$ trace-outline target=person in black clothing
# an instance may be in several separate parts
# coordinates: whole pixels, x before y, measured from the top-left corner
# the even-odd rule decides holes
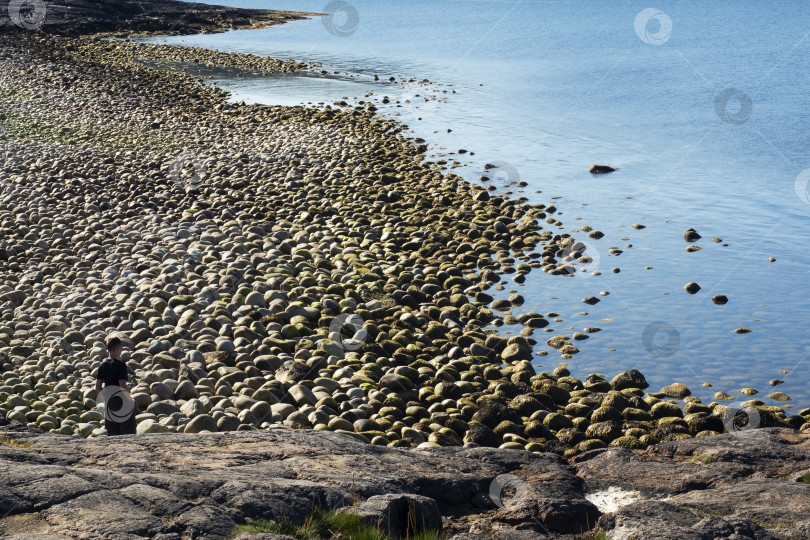
[[[99,392],[98,401],[104,401],[104,410],[105,426],[108,435],[136,434],[134,403],[128,391],[128,377],[127,366],[120,358],[123,346],[122,340],[117,335],[113,334],[106,339],[106,346],[110,356],[99,365],[96,383],[96,391]]]

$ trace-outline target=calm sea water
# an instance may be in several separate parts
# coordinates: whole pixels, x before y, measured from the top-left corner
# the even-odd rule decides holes
[[[575,376],[596,372],[610,376],[632,367],[645,373],[653,390],[674,382],[687,383],[705,401],[720,389],[744,401],[740,388],[755,387],[767,404],[781,404],[764,397],[776,389],[789,395],[797,408],[810,406],[810,346],[808,301],[810,210],[808,137],[810,64],[810,4],[773,2],[668,2],[602,1],[353,0],[346,2],[218,0],[231,6],[330,12],[334,15],[263,30],[153,40],[321,63],[342,74],[330,78],[296,77],[254,78],[216,73],[211,81],[233,92],[234,99],[275,104],[332,103],[346,97],[351,101],[388,96],[393,103],[421,94],[411,105],[383,107],[379,113],[396,117],[429,142],[434,153],[446,153],[466,165],[454,171],[475,183],[487,162],[503,164],[493,182],[502,191],[558,206],[564,232],[586,225],[605,232],[605,238],[593,241],[580,232],[594,261],[585,272],[565,278],[534,271],[523,285],[507,284],[527,298],[520,311],[558,312],[564,321],[553,324],[555,332],[534,334],[548,354],[535,362],[550,372],[562,358],[544,344],[549,336],[595,326],[604,329],[578,345],[581,352],[566,362]],[[682,235],[691,226],[702,235],[701,251],[688,253]],[[621,169],[609,175],[589,175],[588,166],[602,162]],[[430,85],[387,83],[390,76],[432,81]],[[603,290],[611,293],[593,307],[580,301]],[[693,280],[703,289],[691,296],[682,287]],[[729,296],[726,306],[711,303],[715,293]],[[733,333],[739,326],[754,330],[747,335]],[[624,249],[619,257],[609,254],[610,246]],[[519,177],[528,187],[508,186]],[[451,154],[462,147],[475,154]],[[770,379],[786,381],[772,389]]]

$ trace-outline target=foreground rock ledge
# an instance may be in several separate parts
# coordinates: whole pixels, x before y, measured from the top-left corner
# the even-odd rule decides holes
[[[155,434],[87,439],[31,431],[19,423],[0,426],[0,516],[0,535],[21,538],[48,534],[66,538],[228,538],[234,525],[260,519],[301,521],[314,505],[338,507],[360,503],[359,513],[367,517],[399,494],[409,494],[429,512],[440,511],[445,537],[466,540],[485,538],[588,538],[603,530],[610,538],[806,538],[810,532],[810,486],[801,479],[810,468],[810,433],[780,428],[770,428],[664,443],[642,452],[616,448],[596,450],[565,462],[557,454],[486,448],[399,449],[364,444],[344,434],[323,431],[279,429],[207,434]],[[601,503],[606,493],[620,494],[618,511]],[[599,501],[604,513],[588,500]]]

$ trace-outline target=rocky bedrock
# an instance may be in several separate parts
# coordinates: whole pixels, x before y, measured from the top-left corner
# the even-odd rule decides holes
[[[258,519],[302,521],[315,506],[348,509],[375,523],[389,524],[393,535],[404,533],[404,512],[415,509],[428,529],[442,529],[445,538],[464,540],[487,538],[588,538],[603,532],[610,538],[805,538],[810,531],[810,486],[802,480],[810,467],[810,433],[778,427],[664,443],[640,452],[621,448],[600,449],[565,460],[556,454],[507,449],[450,447],[411,449],[367,445],[346,434],[287,428],[208,434],[153,434],[85,439],[37,431],[6,419],[0,427],[0,460],[4,474],[0,496],[0,533],[16,539],[50,534],[54,538],[222,538],[230,536],[234,526]]]

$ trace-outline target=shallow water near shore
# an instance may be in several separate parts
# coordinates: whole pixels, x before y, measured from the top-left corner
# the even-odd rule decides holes
[[[779,7],[768,2],[719,3],[663,2],[656,6],[664,14],[637,33],[634,24],[645,3],[426,1],[400,3],[357,0],[333,18],[332,33],[318,17],[264,30],[147,40],[321,63],[331,76],[237,76],[226,71],[196,72],[244,101],[283,104],[373,101],[382,115],[399,119],[430,144],[430,152],[465,165],[453,171],[477,184],[487,162],[502,166],[490,182],[500,191],[557,207],[562,229],[547,224],[555,232],[570,232],[586,224],[606,234],[596,241],[579,232],[595,262],[573,277],[553,276],[536,269],[522,285],[507,279],[501,298],[514,289],[527,299],[515,312],[558,312],[563,320],[552,324],[553,332],[536,331],[537,349],[549,351],[534,363],[549,371],[565,360],[575,377],[598,371],[609,376],[632,367],[645,373],[653,391],[671,382],[687,383],[694,394],[708,401],[717,390],[747,401],[738,388],[755,387],[766,404],[810,405],[810,339],[803,330],[810,318],[806,289],[810,255],[805,248],[810,230],[810,198],[801,172],[810,166],[807,150],[809,40],[804,25],[810,6]],[[596,326],[603,330],[576,344],[581,352],[567,361],[544,343],[547,338]],[[274,2],[273,9],[325,11],[320,2]],[[689,226],[701,233],[700,251],[688,253],[682,234]],[[606,176],[586,172],[592,163],[605,163],[621,169]],[[738,98],[715,106],[725,88],[739,88]],[[238,7],[268,7],[263,1],[216,1]],[[777,389],[793,400],[779,403],[764,397]],[[703,288],[689,296],[682,287],[693,280]],[[714,294],[728,295],[727,305],[712,304]],[[589,295],[602,299],[594,306],[581,302]],[[773,389],[768,382],[774,378],[786,381]],[[734,334],[741,326],[754,332]],[[611,256],[610,246],[624,251]],[[519,180],[528,186],[507,185]]]

